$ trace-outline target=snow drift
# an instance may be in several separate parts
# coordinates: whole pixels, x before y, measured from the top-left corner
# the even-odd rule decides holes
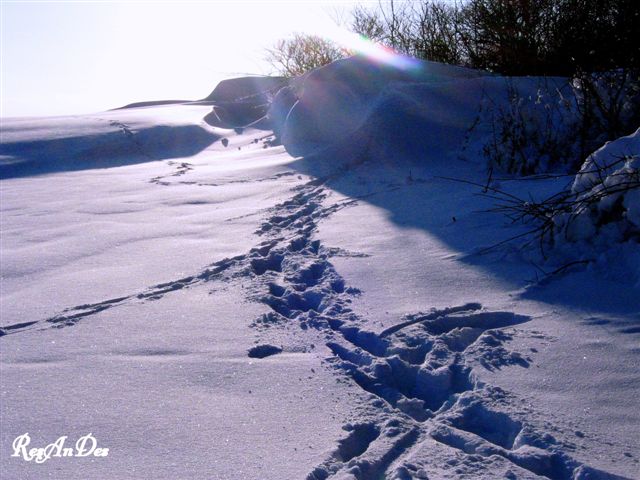
[[[0,178],[10,178],[64,171],[80,170],[90,168],[106,168],[195,155],[221,138],[221,134],[201,124],[188,123],[181,119],[164,123],[152,122],[140,115],[125,123],[116,119],[118,114],[106,113],[78,118],[70,117],[55,117],[49,120],[33,120],[29,129],[23,127],[30,121],[22,119],[8,119],[3,121],[3,136],[0,146]],[[55,133],[51,135],[51,126],[48,130],[45,125],[55,125]]]
[[[554,234],[553,239],[554,255],[559,258],[586,263],[594,263],[596,268],[605,276],[614,276],[637,287],[640,286],[640,129],[634,133],[607,143],[588,157],[575,177],[569,194],[565,195],[564,203],[557,205],[558,214],[553,217]]]
[[[467,92],[460,101],[459,95],[452,95],[453,89],[451,82],[466,81],[484,76],[481,72],[429,62],[421,62],[408,70],[382,65],[362,57],[351,57],[312,71],[294,80],[290,86],[280,91],[274,100],[269,111],[269,116],[287,151],[296,156],[313,154],[348,142],[352,147],[354,142],[364,148],[369,141],[392,144],[399,137],[414,141],[422,140],[432,124],[465,124],[475,105],[464,105],[478,92]],[[452,112],[454,117],[434,118],[436,114]],[[433,105],[439,100],[445,102],[454,102],[445,108],[441,105]],[[443,82],[449,86],[443,88]],[[430,101],[432,106],[426,109]]]
[[[606,236],[608,241],[622,241],[640,236],[640,128],[635,133],[607,143],[588,157],[577,174],[572,186],[572,191],[576,196],[576,205],[571,213],[558,220],[558,229],[566,228],[567,238],[574,241],[587,240],[594,236]]]
[[[266,123],[261,121],[265,116],[275,93],[288,83],[288,79],[281,77],[242,77],[221,81],[204,101],[214,103],[212,111],[205,117],[205,121],[211,125],[223,128],[267,127]]]
[[[478,124],[482,108],[486,109],[489,103],[497,108],[510,103],[509,90],[522,97],[535,97],[540,86],[538,78],[510,78],[495,76],[483,71],[425,61],[413,61],[410,68],[403,69],[380,64],[361,57],[351,57],[311,71],[279,91],[272,103],[268,115],[273,128],[289,153],[295,156],[306,156],[329,150],[356,155],[377,155],[378,159],[402,156],[420,161],[437,156],[457,156],[464,144],[470,149],[469,158],[475,158],[492,127],[488,124]],[[550,89],[566,83],[566,78],[549,79]]]
[[[458,159],[485,95],[506,98],[507,79],[426,62],[414,70],[397,70],[354,57],[316,70],[280,89],[230,80],[208,102],[138,107],[71,118],[11,120],[2,147],[5,161],[25,164],[23,176],[2,181],[2,272],[0,476],[11,478],[262,478],[355,479],[387,478],[608,480],[635,476],[639,462],[637,366],[640,298],[635,290],[585,270],[529,289],[533,267],[521,258],[518,248],[484,256],[477,251],[519,231],[496,215],[478,212],[492,208],[494,199],[476,195],[478,182],[487,182],[485,158]],[[63,435],[93,435],[112,452],[105,458],[82,462],[61,458],[36,466],[11,455],[11,441],[28,430],[39,447]],[[566,178],[540,181],[504,178],[502,188],[517,194],[552,194],[563,188]],[[595,227],[612,212],[636,226],[636,200],[624,194],[611,206],[597,204]],[[600,182],[613,189],[621,173],[638,167],[627,158],[610,169]],[[611,143],[590,160],[604,162],[603,152],[637,150],[637,136]],[[586,165],[576,181],[576,192],[602,189]],[[285,147],[273,143],[262,116],[271,103],[268,116]],[[536,78],[515,81],[522,92],[535,92]],[[196,131],[205,132],[209,144],[199,150]]]

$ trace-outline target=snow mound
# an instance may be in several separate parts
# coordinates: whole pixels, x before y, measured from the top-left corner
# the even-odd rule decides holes
[[[242,77],[221,81],[212,92],[204,101],[214,103],[212,110],[204,119],[210,125],[221,128],[242,128],[250,126],[257,128],[267,127],[266,122],[262,121],[276,92],[288,83],[288,79],[281,77]]]
[[[20,131],[23,120],[8,120],[3,123],[3,137],[0,146],[0,178],[11,178],[65,171],[72,171],[90,168],[107,168],[159,160],[193,156],[221,138],[219,134],[203,125],[195,124],[154,124],[136,121],[126,123],[110,118],[105,113],[104,118],[82,117],[61,117],[50,120],[48,127]]]
[[[567,261],[590,264],[598,274],[640,288],[640,171],[640,128],[634,134],[609,142],[589,156],[576,176],[570,193],[561,198],[558,208],[559,213],[553,217],[554,238],[554,255]]]
[[[607,143],[588,157],[575,178],[572,189],[576,199],[571,211],[559,217],[556,223],[558,229],[565,232],[564,238],[570,241],[583,241],[604,240],[608,243],[640,238],[640,128],[635,133]]]
[[[214,89],[204,100],[218,103],[231,102],[236,102],[242,100],[248,101],[255,98],[260,98],[263,102],[268,100],[273,92],[279,89],[287,83],[287,79],[283,77],[255,76],[248,76],[229,79],[221,81]]]
[[[128,109],[149,107],[158,106],[172,105],[177,104],[187,104],[191,102],[188,100],[154,100],[150,101],[146,101],[136,102],[125,105],[121,107],[115,108],[112,110],[124,110]]]
[[[365,149],[373,143],[402,145],[405,150],[413,148],[412,141],[422,140],[432,132],[441,133],[436,127],[468,126],[475,114],[486,73],[469,69],[430,62],[421,62],[412,70],[405,70],[376,63],[361,57],[351,57],[314,70],[293,81],[291,85],[277,93],[269,111],[269,118],[287,151],[294,156],[305,156],[348,143]],[[376,142],[383,137],[385,142]]]

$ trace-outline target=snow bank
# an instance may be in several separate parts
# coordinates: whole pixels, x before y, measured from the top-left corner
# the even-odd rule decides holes
[[[512,112],[514,96],[536,105],[536,126],[550,119],[548,98],[541,99],[542,89],[557,92],[568,82],[564,78],[542,79],[535,77],[500,77],[481,71],[426,61],[413,63],[410,70],[380,64],[361,57],[351,57],[314,70],[295,80],[287,87],[279,91],[272,103],[268,114],[272,127],[289,153],[295,156],[307,156],[328,150],[365,156],[376,155],[377,160],[402,156],[416,160],[458,157],[466,147],[466,156],[474,162],[485,157],[487,144],[491,143],[495,134],[495,118],[487,116],[487,112]],[[566,113],[560,107],[552,112]]]
[[[564,232],[563,237],[569,241],[599,241],[604,240],[608,243],[636,238],[640,235],[640,128],[635,133],[607,143],[587,158],[575,178],[571,191],[575,196],[575,203],[570,212],[559,217],[556,223],[558,230]]]
[[[260,99],[263,103],[269,100],[274,92],[281,88],[288,81],[285,77],[253,76],[248,76],[229,79],[221,81],[214,89],[204,100],[218,103],[231,102],[235,102],[243,100],[248,101],[256,98]]]
[[[482,113],[478,122],[490,131],[481,139],[483,156],[487,158],[490,167],[503,172],[524,175],[553,171],[575,172],[584,158],[580,154],[583,150],[580,121],[580,108],[575,88],[567,78],[559,77],[529,77],[527,78],[506,78],[506,89],[483,98]],[[587,150],[592,150],[604,142],[600,141]]]
[[[573,183],[570,196],[557,208],[566,210],[554,217],[554,257],[565,263],[575,261],[589,263],[599,275],[640,287],[640,155],[640,128],[634,134],[607,143],[588,157],[582,166]]]
[[[283,77],[241,77],[221,81],[203,101],[214,103],[213,110],[203,119],[212,126],[223,128],[243,128],[249,126],[257,127],[266,126],[266,122],[257,125],[265,116],[270,104],[278,90],[287,84],[288,80]]]
[[[379,64],[361,57],[351,57],[314,70],[293,81],[292,85],[280,91],[274,100],[269,111],[269,118],[288,152],[295,156],[310,155],[348,142],[352,145],[357,142],[363,148],[385,136],[395,134],[394,138],[379,143],[401,143],[422,137],[434,122],[441,125],[462,123],[466,126],[475,113],[481,86],[476,80],[486,76],[483,72],[431,62],[420,62],[416,68],[405,70]]]
[[[134,110],[105,112],[94,115],[55,117],[44,119],[4,119],[2,123],[2,140],[0,144],[0,178],[10,178],[64,171],[71,171],[92,168],[107,168],[159,160],[192,156],[205,149],[221,138],[221,133],[203,124],[201,118],[207,107],[193,106],[174,113],[175,107],[168,107],[169,113],[159,122],[155,109],[167,114],[164,107]],[[126,123],[119,119],[126,118]]]

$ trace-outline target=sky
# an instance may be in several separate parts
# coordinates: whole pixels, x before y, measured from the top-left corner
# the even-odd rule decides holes
[[[276,40],[298,32],[321,34],[335,30],[338,18],[359,2],[347,0],[156,1],[0,1],[1,11],[0,75],[1,79],[0,117],[77,114],[101,111],[139,101],[167,99],[198,99],[207,96],[221,79],[248,74],[273,73],[264,59],[265,49],[273,45]]]

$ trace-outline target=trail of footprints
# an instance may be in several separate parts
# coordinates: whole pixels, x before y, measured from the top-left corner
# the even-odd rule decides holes
[[[157,176],[150,179],[149,183],[165,186],[182,186],[215,187],[226,186],[236,184],[244,184],[254,182],[259,182],[276,181],[283,177],[295,175],[295,172],[288,171],[275,174],[269,177],[254,179],[249,179],[231,180],[221,183],[201,182],[190,180],[174,181],[170,181],[171,177],[180,177],[195,169],[194,165],[187,162],[178,162],[170,160],[165,163],[169,166],[174,168],[174,172],[164,175]]]
[[[326,194],[323,188],[309,185],[288,201],[276,207],[274,213],[256,233],[270,238],[250,261],[255,276],[254,298],[268,305],[271,311],[255,321],[254,326],[263,329],[279,326],[316,330],[324,333],[327,346],[334,355],[327,362],[370,395],[369,412],[361,417],[368,420],[345,426],[347,434],[328,457],[309,474],[308,480],[335,478],[367,479],[378,478],[428,478],[433,465],[420,465],[430,456],[417,454],[438,444],[446,452],[438,461],[442,463],[455,452],[456,468],[452,468],[449,478],[492,478],[496,471],[502,471],[506,478],[540,478],[563,479],[616,478],[581,464],[565,453],[573,446],[562,444],[551,435],[533,427],[527,420],[532,412],[517,408],[519,401],[503,390],[483,384],[474,376],[473,367],[478,364],[491,371],[513,365],[528,367],[532,359],[506,348],[516,326],[530,322],[530,317],[504,311],[487,311],[478,303],[410,315],[395,326],[378,333],[361,328],[367,324],[352,311],[349,304],[360,291],[347,286],[329,260],[336,250],[326,248],[312,236],[319,220],[347,205],[343,203],[324,208]]]
[[[175,184],[165,180],[166,178],[171,177],[179,177],[184,175],[193,169],[193,165],[187,162],[176,162],[171,160],[167,162],[167,165],[175,168],[174,172],[170,174],[153,177],[149,182],[159,185],[166,186],[174,185]],[[192,184],[189,182],[178,182],[181,183]]]
[[[243,277],[259,277],[268,270],[279,270],[284,256],[278,253],[274,248],[283,238],[265,240],[246,254],[224,259],[209,265],[196,274],[151,286],[143,291],[120,297],[105,300],[97,303],[85,304],[70,307],[55,315],[40,321],[25,321],[4,326],[0,330],[0,336],[19,333],[26,330],[51,327],[60,328],[74,325],[85,318],[112,308],[129,303],[151,301],[160,299],[165,295],[175,291],[194,286],[201,283],[226,280]],[[275,232],[294,223],[296,218],[310,211],[305,207],[303,211],[297,210],[293,212],[288,220],[283,220],[277,215],[269,219],[266,223],[273,221],[274,225],[263,225],[260,230],[271,230]],[[291,200],[275,208],[291,209],[295,205],[301,206],[307,200],[307,196],[303,194],[298,194]],[[332,208],[318,213],[318,218],[326,216],[336,209]],[[291,241],[291,249],[302,248],[302,244],[297,241]],[[321,205],[314,201],[312,208],[316,209]]]
[[[478,302],[408,316],[395,326],[377,333],[365,329],[366,322],[352,311],[349,304],[361,291],[347,286],[329,260],[334,255],[343,255],[344,251],[324,247],[313,235],[320,220],[355,202],[351,200],[324,206],[327,194],[319,180],[300,186],[292,198],[274,207],[271,214],[255,233],[265,239],[247,254],[222,260],[210,265],[197,274],[151,287],[140,293],[92,304],[76,306],[44,321],[56,327],[70,326],[91,315],[126,303],[156,300],[171,292],[203,283],[242,277],[251,279],[250,297],[268,306],[270,311],[254,321],[253,326],[261,331],[276,327],[314,332],[322,336],[332,356],[327,359],[328,365],[361,389],[369,398],[357,423],[344,426],[345,435],[323,462],[309,473],[307,480],[388,478],[401,480],[419,478],[492,478],[500,470],[504,478],[597,479],[619,478],[578,463],[565,452],[572,448],[528,423],[532,412],[518,406],[518,400],[504,390],[481,383],[474,375],[473,366],[497,369],[512,365],[527,367],[532,360],[506,348],[515,326],[527,323],[531,318],[510,312],[486,311]],[[4,335],[42,326],[42,322],[24,322],[0,330]]]

